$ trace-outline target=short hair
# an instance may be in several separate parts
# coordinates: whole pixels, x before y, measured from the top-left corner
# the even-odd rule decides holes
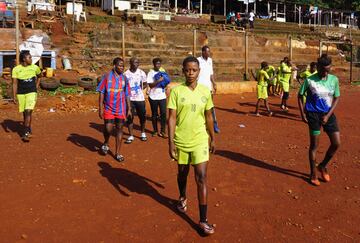
[[[138,60],[138,58],[136,57],[131,57],[130,62],[131,63],[132,63],[136,60]]]
[[[328,66],[332,64],[332,60],[331,57],[326,54],[322,54],[318,59],[317,62],[317,66],[319,66],[323,67]]]
[[[268,66],[268,63],[264,61],[261,63],[261,68],[264,68]]]
[[[198,59],[196,57],[192,56],[190,56],[186,57],[183,61],[183,67],[185,67],[187,63],[194,62],[198,64],[198,66],[200,65]]]
[[[204,46],[203,46],[201,50],[203,51],[201,52],[206,51],[206,49],[209,49],[210,51],[210,47],[206,45]]]
[[[154,65],[158,62],[160,62],[161,64],[162,60],[161,59],[157,57],[158,58],[154,58],[152,61],[153,65]]]
[[[22,50],[20,53],[19,60],[20,58],[20,62],[24,62],[25,57],[29,55],[30,55],[30,51],[28,50]]]
[[[113,61],[113,65],[117,65],[121,62],[125,62],[124,61],[122,58],[118,57],[116,57]]]
[[[317,66],[317,63],[315,62],[311,62],[310,65],[311,69],[312,68]]]
[[[283,61],[285,62],[289,60],[290,59],[286,56],[287,57],[284,57]]]

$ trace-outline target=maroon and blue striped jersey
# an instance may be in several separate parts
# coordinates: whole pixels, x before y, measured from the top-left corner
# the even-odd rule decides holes
[[[119,75],[113,70],[104,75],[101,80],[97,87],[97,91],[104,94],[104,111],[105,113],[114,115],[121,118],[126,118],[126,99],[130,94],[130,87],[129,83],[124,74]]]

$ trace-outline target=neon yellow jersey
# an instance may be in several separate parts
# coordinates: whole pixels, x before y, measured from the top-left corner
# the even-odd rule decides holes
[[[264,70],[262,69],[258,71],[257,76],[258,85],[265,86],[267,86],[267,81],[269,80],[269,76],[267,72]]]
[[[311,74],[310,70],[307,70],[303,72],[300,74],[301,79],[302,77],[303,79],[308,77],[312,75],[317,73],[317,71],[315,71],[312,73]]]
[[[281,71],[282,75],[281,76],[281,80],[279,81],[285,82],[289,82],[291,77],[291,67],[289,67],[286,63],[282,63],[281,66]]]
[[[184,83],[173,88],[171,91],[168,104],[168,108],[171,109],[176,110],[176,124],[174,142],[176,146],[184,151],[188,151],[200,145],[207,144],[209,137],[206,127],[205,111],[209,110],[214,107],[210,91],[207,87],[201,84],[197,84],[196,88],[192,90]]]
[[[17,93],[18,94],[25,94],[35,92],[37,92],[36,83],[37,76],[41,73],[41,72],[40,68],[36,65],[33,64],[26,66],[21,65],[17,65],[12,71],[12,78],[16,79],[18,80]]]
[[[281,71],[281,67],[280,65],[277,69],[277,78],[279,82],[280,80],[282,75]]]
[[[275,74],[275,70],[274,66],[270,65],[269,65],[265,70],[271,79]]]

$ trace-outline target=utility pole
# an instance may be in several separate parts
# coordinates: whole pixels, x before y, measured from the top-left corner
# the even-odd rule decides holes
[[[19,65],[20,62],[19,57],[19,35],[20,31],[19,26],[19,8],[17,3],[16,6],[16,29],[15,27],[16,35],[16,65]]]

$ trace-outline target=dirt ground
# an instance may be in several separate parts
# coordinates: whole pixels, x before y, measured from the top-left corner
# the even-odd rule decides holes
[[[0,234],[2,242],[125,242],[191,242],[200,241],[223,242],[360,242],[360,128],[358,124],[360,119],[360,87],[342,89],[342,97],[336,112],[341,129],[342,147],[329,166],[332,181],[315,188],[306,182],[308,171],[307,149],[308,145],[308,128],[300,121],[294,94],[290,100],[292,108],[288,114],[280,112],[278,106],[279,98],[270,97],[271,108],[276,112],[274,117],[253,117],[256,94],[228,95],[216,96],[215,100],[221,133],[216,136],[217,153],[210,158],[208,175],[209,197],[208,215],[210,223],[216,224],[216,234],[206,238],[197,233],[198,209],[193,171],[189,177],[188,186],[189,209],[186,215],[178,214],[173,206],[178,196],[176,180],[176,163],[169,159],[166,140],[151,136],[146,144],[138,139],[131,145],[122,144],[125,163],[119,164],[109,155],[105,157],[97,154],[102,141],[102,121],[98,118],[96,110],[97,96],[93,95],[79,97],[75,96],[40,98],[34,115],[33,128],[34,136],[29,144],[22,143],[19,137],[21,117],[13,104],[0,105],[0,150],[1,154],[0,169]],[[318,157],[321,161],[329,144],[326,135],[322,134]],[[151,130],[151,123],[147,122],[147,129]],[[114,138],[110,144],[114,148]],[[140,133],[136,130],[137,139]]]

